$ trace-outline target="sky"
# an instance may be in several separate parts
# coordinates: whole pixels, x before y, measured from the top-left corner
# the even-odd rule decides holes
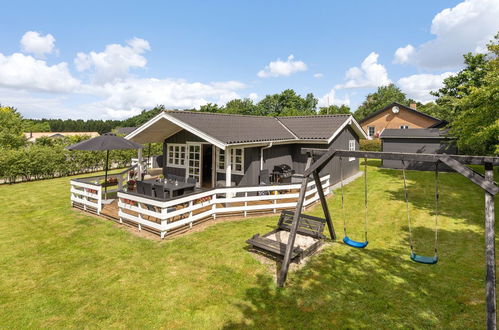
[[[424,103],[433,100],[428,91],[439,89],[444,78],[462,69],[462,54],[469,52],[483,52],[486,44],[499,30],[499,0],[433,1],[145,1],[21,1],[1,1],[2,17],[0,24],[0,105],[16,107],[25,118],[124,119],[160,104],[170,109],[198,108],[205,103],[223,104],[234,98],[251,98],[256,102],[265,96],[291,88],[303,96],[311,92],[318,98],[320,106],[347,104],[355,111],[368,94],[389,83],[396,83],[409,97]]]

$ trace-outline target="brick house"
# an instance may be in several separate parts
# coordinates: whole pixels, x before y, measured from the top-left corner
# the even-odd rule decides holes
[[[370,139],[374,138],[378,138],[385,129],[400,129],[423,128],[435,128],[444,126],[446,122],[416,110],[416,104],[411,104],[411,106],[406,106],[395,102],[377,111],[359,121],[359,123]]]

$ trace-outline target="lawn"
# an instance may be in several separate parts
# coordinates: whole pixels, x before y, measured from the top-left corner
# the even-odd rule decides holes
[[[349,248],[339,241],[330,244],[303,268],[290,274],[286,289],[275,288],[272,272],[245,250],[245,240],[257,232],[264,233],[274,227],[278,216],[252,218],[215,224],[204,230],[161,242],[135,236],[111,222],[74,211],[69,206],[69,178],[0,186],[0,328],[158,328],[241,328],[245,327],[272,328],[483,328],[485,324],[484,288],[483,191],[457,174],[441,173],[440,262],[432,266],[416,264],[409,260],[408,236],[401,171],[379,169],[377,162],[369,162],[369,247],[364,250]],[[418,253],[431,255],[433,247],[433,174],[409,171],[408,175],[415,242]],[[363,180],[359,179],[346,187],[346,216],[349,220],[349,234],[354,239],[362,240],[363,216]],[[330,207],[338,234],[343,234],[339,198],[329,198]],[[316,206],[308,213],[321,216],[321,206]]]

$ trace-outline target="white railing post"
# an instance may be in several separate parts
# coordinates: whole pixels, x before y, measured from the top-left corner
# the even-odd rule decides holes
[[[244,217],[247,217],[247,211],[246,209],[248,205],[246,200],[244,203],[245,208],[244,213]],[[248,192],[245,192],[245,198],[249,197],[248,196]]]
[[[215,221],[216,219],[216,215],[217,205],[216,207],[217,201],[217,195],[215,192],[212,196],[212,216]]]

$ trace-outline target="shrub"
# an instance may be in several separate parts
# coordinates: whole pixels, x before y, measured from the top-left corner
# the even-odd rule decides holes
[[[361,139],[359,143],[360,145],[360,150],[363,151],[381,151],[381,140],[379,139],[368,140],[366,139]]]

